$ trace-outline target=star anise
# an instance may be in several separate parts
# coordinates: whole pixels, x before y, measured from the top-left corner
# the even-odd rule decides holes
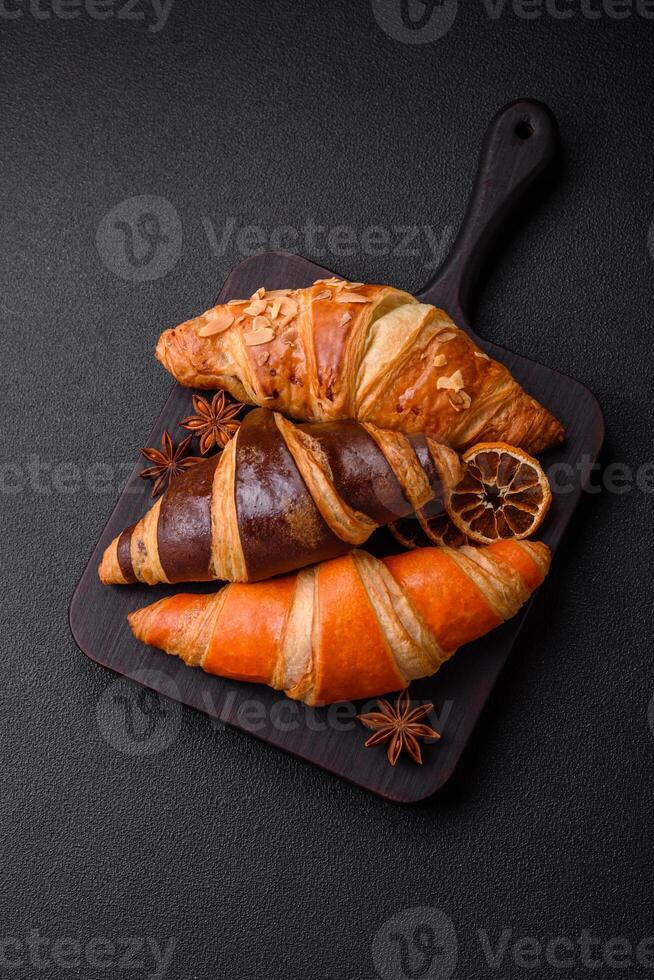
[[[424,704],[412,709],[408,691],[404,690],[399,695],[393,707],[386,699],[379,699],[379,710],[357,716],[366,727],[374,730],[374,734],[366,740],[365,747],[370,747],[388,742],[387,754],[390,765],[395,766],[402,751],[406,750],[416,763],[422,764],[421,748],[418,739],[423,738],[440,739],[440,734],[427,725],[421,722],[433,708],[433,703]]]
[[[168,487],[174,478],[185,470],[202,461],[201,457],[190,457],[186,455],[193,436],[186,438],[175,448],[170,435],[166,430],[162,437],[162,451],[152,448],[141,448],[140,452],[154,465],[143,470],[140,475],[144,479],[155,479],[151,497],[155,498],[164,486]]]
[[[200,438],[200,452],[204,455],[215,446],[225,447],[237,430],[241,422],[234,419],[244,406],[239,402],[232,402],[227,400],[225,392],[221,391],[214,395],[211,403],[206,399],[198,395],[193,395],[192,400],[196,415],[190,416],[178,424]]]

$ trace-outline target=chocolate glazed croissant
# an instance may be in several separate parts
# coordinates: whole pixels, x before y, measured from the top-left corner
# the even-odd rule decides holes
[[[563,440],[563,426],[519,386],[505,366],[489,358],[442,310],[417,302],[413,296],[396,288],[322,279],[308,289],[267,291],[261,287],[249,300],[230,301],[161,334],[155,355],[178,381],[193,388],[225,388],[238,400],[274,409],[295,419],[312,420],[356,419],[408,434],[423,432],[461,449],[480,441],[503,441],[535,454]]]
[[[546,545],[536,542],[501,541],[484,548],[422,549],[379,561],[361,550],[305,570],[298,574],[250,585],[233,584],[208,595],[175,595],[130,614],[129,623],[137,639],[180,657],[188,664],[220,676],[269,685],[311,705],[371,697],[406,687],[412,680],[433,674],[460,646],[474,640],[514,615],[548,574],[550,555]]]
[[[165,494],[138,523],[128,528],[107,547],[98,572],[105,584],[150,583],[211,580],[252,581],[283,573],[344,553],[363,543],[377,527],[416,512],[423,521],[421,508],[430,501],[438,500],[462,478],[462,467],[457,453],[427,437],[380,430],[373,426],[349,421],[295,426],[278,414],[259,408],[249,413],[225,450],[180,475]],[[431,514],[439,507],[430,503]]]

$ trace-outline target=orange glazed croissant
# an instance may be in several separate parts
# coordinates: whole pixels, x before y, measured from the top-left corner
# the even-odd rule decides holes
[[[442,310],[416,301],[410,294],[394,288],[326,279],[306,289],[265,291],[262,287],[248,300],[230,301],[161,334],[156,351],[157,358],[178,381],[191,388],[225,388],[238,400],[270,408],[297,419],[319,421],[350,418],[407,433],[424,432],[461,449],[480,441],[502,441],[535,454],[563,440],[563,426],[519,386],[505,366],[489,358]]]
[[[421,508],[430,501],[430,514],[443,513],[443,499],[460,479],[464,472],[457,453],[432,439],[418,434],[410,436],[351,421],[294,425],[277,413],[258,408],[249,413],[222,453],[200,462],[176,478],[167,492],[140,521],[126,529],[107,547],[98,572],[104,584],[155,583],[211,580],[252,581],[276,575],[343,554],[367,540],[376,528],[417,512],[419,521],[425,521]]]
[[[478,638],[514,615],[547,575],[551,555],[546,545],[536,542],[501,541],[484,548],[437,548],[416,550],[379,561],[362,550],[287,576],[250,585],[233,584],[209,595],[179,594],[129,614],[129,621],[136,639],[180,657],[188,664],[223,677],[266,684],[310,705],[371,697],[406,687],[413,680],[433,674],[459,647]]]

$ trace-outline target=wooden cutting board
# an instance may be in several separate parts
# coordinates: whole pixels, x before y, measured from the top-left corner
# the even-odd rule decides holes
[[[411,685],[412,698],[433,700],[441,741],[425,747],[423,767],[404,758],[392,769],[382,748],[364,749],[367,732],[353,717],[362,705],[343,705],[326,709],[308,709],[267,688],[211,677],[135,640],[126,621],[127,612],[178,591],[206,592],[216,585],[102,587],[96,571],[106,545],[128,525],[142,516],[150,505],[150,485],[138,477],[144,463],[135,451],[135,466],[83,574],[70,604],[70,625],[76,643],[89,658],[119,673],[393,800],[407,802],[422,800],[443,786],[453,772],[493,686],[516,641],[530,606],[495,632],[460,651],[436,676]],[[583,471],[596,460],[604,438],[603,416],[594,395],[580,383],[477,337],[468,321],[475,283],[490,247],[511,212],[554,159],[557,149],[557,123],[544,105],[524,99],[506,106],[493,120],[487,132],[468,212],[451,254],[436,278],[417,295],[422,300],[444,308],[491,356],[506,364],[518,381],[566,425],[566,445],[547,454],[543,462],[548,470],[559,463],[558,473],[573,473],[568,491],[556,494],[540,537],[555,551],[582,493]],[[271,251],[240,262],[220,290],[217,302],[250,295],[261,284],[270,289],[303,287],[335,273],[296,255]],[[146,444],[157,446],[164,430],[181,433],[176,424],[191,411],[191,392],[176,384],[154,425]],[[380,555],[389,551],[388,536],[379,533],[371,549]]]

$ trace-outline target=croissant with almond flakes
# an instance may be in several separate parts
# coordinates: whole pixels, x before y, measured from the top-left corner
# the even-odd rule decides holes
[[[535,454],[564,440],[563,425],[519,386],[506,367],[483,353],[443,310],[419,302],[408,293],[391,287],[351,283],[333,278],[318,281],[308,289],[257,291],[247,300],[232,300],[161,334],[155,356],[182,385],[206,389],[224,388],[240,401],[271,408],[295,419],[314,421],[353,419],[409,434],[422,432],[462,450],[479,441],[502,441]]]
[[[501,541],[484,548],[427,548],[379,560],[359,550],[294,574],[250,585],[234,584],[206,595],[174,595],[128,615],[136,639],[179,657],[189,665],[223,677],[266,684],[310,705],[368,698],[406,687],[412,680],[431,675],[461,646],[479,637],[515,615],[547,575],[551,555],[546,545],[538,542]]]

